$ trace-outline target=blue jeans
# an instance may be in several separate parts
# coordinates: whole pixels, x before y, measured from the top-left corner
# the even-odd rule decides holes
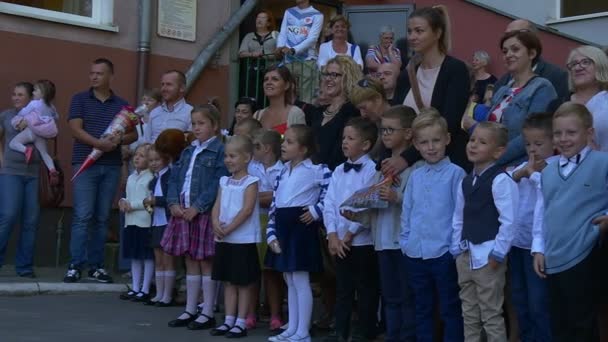
[[[385,341],[389,342],[394,341],[415,341],[415,325],[414,302],[413,295],[407,282],[407,271],[404,257],[400,249],[394,250],[385,250],[377,252],[379,262],[381,291],[383,302],[383,307],[385,314],[386,328]]]
[[[1,174],[0,177],[0,266],[4,264],[4,258],[7,246],[12,230],[19,221],[20,229],[20,234],[15,258],[16,272],[19,274],[25,274],[33,271],[33,257],[36,232],[38,225],[40,211],[38,193],[38,178],[14,175]]]
[[[551,335],[551,331],[547,282],[539,277],[535,272],[533,268],[533,257],[529,250],[515,247],[512,247],[510,253],[511,283],[511,294],[513,303],[515,307],[519,326],[519,337],[522,342],[535,342],[539,341],[548,342],[552,340]]]
[[[75,178],[73,185],[73,201],[74,211],[70,244],[71,264],[81,270],[87,263],[92,269],[104,267],[104,250],[111,207],[120,181],[121,166],[94,165]],[[81,165],[73,165],[74,173]],[[92,228],[89,235],[89,224]]]
[[[416,312],[416,332],[417,342],[430,342],[435,341],[433,311],[435,307],[435,297],[436,293],[439,300],[440,315],[444,325],[444,342],[459,342],[464,341],[464,331],[461,304],[459,294],[458,278],[455,261],[449,251],[440,257],[432,259],[412,258],[406,257],[409,277],[409,283],[414,292]]]

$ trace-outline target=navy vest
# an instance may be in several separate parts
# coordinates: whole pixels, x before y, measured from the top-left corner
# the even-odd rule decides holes
[[[492,184],[495,177],[505,171],[500,166],[495,165],[485,171],[482,175],[478,177],[473,186],[474,172],[472,172],[463,179],[462,184],[462,189],[464,198],[463,221],[463,227],[461,237],[462,241],[468,241],[474,244],[480,244],[487,241],[492,240],[496,237],[500,226],[499,218],[499,214],[494,202],[492,191]]]

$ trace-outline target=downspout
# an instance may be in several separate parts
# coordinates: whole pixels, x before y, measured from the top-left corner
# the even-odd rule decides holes
[[[137,51],[138,56],[137,65],[137,83],[136,95],[137,97],[135,103],[138,103],[142,97],[147,81],[147,76],[149,55],[150,51],[152,11],[152,0],[139,0],[138,11],[139,9],[139,35]]]
[[[194,83],[198,78],[210,60],[214,58],[215,55],[230,36],[239,26],[242,21],[254,10],[259,0],[246,0],[235,13],[234,12],[230,18],[222,28],[214,35],[212,39],[199,54],[188,69],[186,73],[187,82],[186,91],[187,92],[191,89]]]

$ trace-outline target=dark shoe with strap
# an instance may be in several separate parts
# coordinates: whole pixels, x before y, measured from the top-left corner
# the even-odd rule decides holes
[[[137,294],[137,292],[131,290],[127,291],[129,292],[123,293],[118,297],[122,300],[132,300]]]
[[[183,312],[189,317],[185,319],[180,319],[178,318],[169,322],[168,321],[168,326],[171,327],[185,327],[187,326],[196,319],[196,316],[186,311]]]
[[[144,303],[150,300],[150,295],[146,293],[142,292],[140,292],[136,294],[136,296],[131,300],[134,302],[144,302]]]
[[[171,302],[167,303],[160,301],[159,301],[154,304],[156,308],[157,307],[171,307],[176,305],[175,301],[172,298]]]
[[[231,330],[237,328],[235,329],[239,330],[238,332],[228,331],[225,335],[226,338],[230,338],[234,339],[235,338],[239,338],[246,337],[247,335],[247,330],[239,326],[235,325]]]
[[[211,336],[222,336],[227,334],[230,329],[232,329],[233,328],[229,326],[224,323],[223,324],[211,330],[210,333]]]
[[[190,330],[205,330],[214,328],[216,325],[216,321],[214,317],[210,317],[204,314],[200,314],[199,317],[203,316],[203,317],[207,318],[207,321],[203,323],[197,322],[196,320],[192,320],[188,325],[187,328]]]

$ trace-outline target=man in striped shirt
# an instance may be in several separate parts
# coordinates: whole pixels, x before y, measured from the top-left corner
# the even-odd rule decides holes
[[[71,101],[68,122],[74,141],[72,160],[73,171],[77,171],[94,147],[105,153],[93,164],[73,181],[73,206],[74,210],[70,246],[71,262],[63,282],[72,283],[80,280],[82,268],[89,265],[89,277],[100,282],[108,283],[113,281],[104,269],[104,252],[109,216],[114,196],[119,185],[122,161],[120,145],[127,145],[137,140],[137,132],[135,131],[122,135],[103,138],[101,136],[114,117],[127,102],[114,94],[110,87],[114,72],[113,64],[109,59],[99,58],[92,62],[89,74],[90,88],[74,95]],[[92,230],[89,238],[88,228],[91,223]]]

